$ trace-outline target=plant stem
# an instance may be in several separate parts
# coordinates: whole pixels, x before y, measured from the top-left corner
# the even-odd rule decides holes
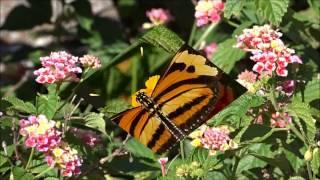
[[[33,147],[31,150],[28,161],[26,165],[25,169],[29,169],[28,168],[33,158],[35,148]]]
[[[43,175],[49,171],[53,169],[53,167],[49,167],[34,177],[35,179],[39,178]]]
[[[201,36],[198,41],[197,41],[193,47],[194,48],[196,49],[199,48],[200,45],[207,37],[212,31],[215,27],[216,27],[217,23],[212,23],[205,31]]]
[[[310,162],[307,162],[307,170],[309,178],[310,179],[314,179],[312,173],[311,167],[310,166]]]
[[[194,21],[191,32],[189,37],[188,44],[188,45],[192,46],[191,45],[193,41],[196,30],[196,22]]]
[[[183,141],[180,141],[180,151],[182,160],[186,159],[185,158],[184,155],[184,148]]]
[[[277,102],[275,94],[275,83],[277,83],[273,80],[272,79],[270,94],[270,98],[271,102],[273,105],[276,111],[279,112],[279,108]]]

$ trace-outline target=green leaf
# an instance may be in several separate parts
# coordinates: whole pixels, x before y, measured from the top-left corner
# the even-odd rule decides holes
[[[299,101],[295,101],[290,104],[289,104],[287,108],[287,112],[289,112],[289,114],[297,118],[302,119],[305,125],[306,131],[305,133],[309,141],[313,143],[316,131],[315,124],[315,119],[312,117],[311,112],[310,106],[307,104]],[[299,122],[298,122],[296,123],[301,123]]]
[[[311,162],[311,167],[313,171],[315,174],[320,175],[320,150],[318,147],[314,149],[313,152],[313,158]]]
[[[288,6],[289,4],[289,0],[255,0],[255,3],[257,8],[257,12],[261,14],[265,19],[274,25],[279,25],[282,20],[282,18],[287,11]]]
[[[240,60],[244,57],[245,53],[244,51],[233,47],[236,43],[236,41],[233,37],[232,39],[228,39],[223,42],[219,44],[217,49],[213,56],[212,61],[212,62],[225,72],[228,73],[231,71],[234,66],[235,63]]]
[[[15,180],[33,180],[33,178],[32,174],[29,173],[24,169],[20,167],[14,167],[12,171],[12,172],[14,179]]]
[[[254,156],[254,154],[258,154],[264,157],[271,157],[272,155],[271,150],[270,152],[271,145],[269,145],[261,143],[257,143],[252,145],[249,147],[250,153],[250,155],[246,155],[242,157],[241,158],[237,167],[236,174],[241,174],[243,171],[259,167],[264,167],[267,163],[260,159]],[[249,162],[251,163],[248,163]]]
[[[52,119],[53,118],[55,114],[57,109],[58,109],[59,101],[59,97],[56,93],[56,85],[50,85],[48,88],[48,95],[40,95],[38,99],[38,113],[41,114],[45,114],[48,119]]]
[[[210,120],[207,123],[210,125],[216,125],[221,123],[222,121],[227,120],[233,124],[239,124],[241,119],[246,117],[246,114],[249,108],[259,106],[264,103],[264,99],[260,96],[255,95],[250,93],[246,93],[244,94],[234,101],[227,107],[225,109],[221,111]],[[245,125],[249,123],[250,122],[243,122],[241,123],[245,123],[241,125]]]
[[[130,151],[132,153],[137,157],[143,157],[148,158],[154,160],[155,158],[154,153],[148,148],[144,145],[142,144],[134,138],[131,138],[125,145],[126,149]]]
[[[146,43],[159,47],[163,48],[165,50],[170,53],[175,54],[185,42],[176,34],[167,28],[163,26],[160,25],[153,28],[143,35],[141,39],[140,40],[145,43]]]
[[[3,97],[2,100],[6,101],[13,105],[12,108],[17,110],[23,112],[31,114],[36,114],[37,111],[36,110],[35,106],[29,102],[25,102],[22,100],[16,97],[10,96],[8,97]]]
[[[129,107],[130,109],[130,105],[125,100],[121,99],[116,99],[108,101],[106,106],[102,109],[100,109],[101,114],[102,113],[106,113],[108,117],[110,117],[116,114],[128,109]]]
[[[105,122],[103,116],[105,116],[101,113],[97,114],[99,113],[91,113],[87,114],[84,118],[86,127],[87,126],[93,128],[105,134],[106,134],[105,127]]]
[[[315,79],[317,78],[313,79],[313,80],[308,82],[303,91],[297,94],[294,98],[294,99],[302,101],[302,100],[307,103],[309,103],[314,100],[319,99],[320,99],[320,88],[319,83],[320,85],[320,79]]]
[[[245,5],[246,0],[227,0],[226,4],[225,2],[224,16],[225,18],[230,19],[231,16],[233,15],[238,16],[240,15],[240,11],[242,10],[244,5]]]

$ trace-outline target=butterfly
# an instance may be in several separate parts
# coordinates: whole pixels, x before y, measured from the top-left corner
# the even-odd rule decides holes
[[[160,78],[155,76],[151,78],[158,80],[152,85],[147,81],[146,86],[153,86],[139,91],[134,95],[135,107],[122,112],[112,117],[111,120],[154,152],[158,153],[162,153],[170,149],[179,141],[183,139],[190,133],[204,123],[223,108],[236,98],[231,88],[225,84],[232,82],[223,72],[207,59],[199,52],[186,45],[184,45],[176,54],[165,73]],[[235,82],[236,89],[244,91],[245,89]]]

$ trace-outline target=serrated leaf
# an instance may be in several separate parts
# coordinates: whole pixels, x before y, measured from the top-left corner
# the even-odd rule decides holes
[[[131,138],[125,145],[126,149],[127,149],[137,157],[144,157],[149,159],[153,159],[154,161],[155,157],[154,154],[151,150],[134,138]]]
[[[311,162],[311,167],[313,171],[315,174],[320,175],[320,150],[318,147],[314,149],[313,152],[313,158]]]
[[[48,87],[48,95],[40,95],[38,99],[38,113],[41,114],[45,114],[48,119],[52,119],[55,114],[59,104],[59,97],[56,93],[56,86],[54,85],[52,85]]]
[[[264,18],[272,24],[277,26],[278,25],[279,25],[282,20],[282,18],[287,11],[288,6],[289,4],[289,0],[255,0],[255,3],[257,8],[257,12],[261,14]]]
[[[270,152],[271,145],[269,145],[261,143],[256,143],[258,144],[253,144],[249,147],[250,153],[250,155],[247,155],[241,158],[237,167],[237,174],[241,174],[243,171],[259,167],[264,167],[267,163],[253,155],[258,154],[264,157],[271,157],[271,150]],[[249,162],[251,163],[248,163]]]
[[[20,167],[14,167],[12,171],[12,172],[14,179],[15,180],[33,180],[33,178],[32,174],[29,173],[24,169]]]
[[[85,125],[92,128],[97,130],[105,134],[106,134],[105,127],[105,122],[103,116],[105,116],[101,113],[97,114],[99,113],[90,113],[88,114],[84,117]]]
[[[139,39],[143,42],[148,43],[157,47],[161,47],[162,48],[168,52],[174,54],[177,52],[184,43],[184,41],[176,34],[167,28],[163,26],[160,25],[153,28],[143,35],[141,39]]]
[[[22,100],[16,97],[12,96],[7,96],[9,97],[3,97],[2,100],[6,101],[13,105],[13,107],[11,107],[22,112],[28,113],[31,114],[36,114],[36,109],[34,105],[29,102],[25,102]]]
[[[241,9],[243,9],[243,7],[245,4],[246,0],[227,0],[225,4],[224,15],[225,18],[229,19],[232,15],[239,16],[240,14]]]
[[[305,133],[309,141],[313,143],[316,131],[315,125],[315,121],[311,114],[311,110],[309,105],[305,103],[297,101],[295,101],[290,104],[289,104],[287,108],[287,112],[289,112],[289,114],[297,118],[302,119],[306,127],[306,131]]]
[[[210,125],[216,125],[220,123],[221,121],[226,120],[233,123],[234,124],[239,124],[241,118],[244,118],[249,108],[259,106],[264,103],[264,99],[260,96],[248,93],[245,93],[237,99],[230,104],[230,105],[220,112],[207,122]],[[243,122],[241,123],[246,123],[242,125],[244,125],[248,122]]]
[[[237,48],[232,47],[236,44],[236,41],[233,37],[232,39],[228,39],[218,45],[218,47],[216,51],[213,55],[212,62],[225,72],[228,73],[231,71],[234,66],[235,63],[243,58],[245,54],[245,52]]]
[[[314,100],[319,99],[320,99],[320,79],[314,79],[311,81],[309,81],[305,87],[304,91],[302,92],[297,93],[297,95],[293,98],[301,101],[303,101],[302,100],[307,103],[309,103]]]

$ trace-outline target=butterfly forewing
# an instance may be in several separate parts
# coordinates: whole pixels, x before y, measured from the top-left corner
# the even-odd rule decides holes
[[[119,126],[139,140],[143,144],[147,146],[155,152],[161,153],[171,148],[181,138],[173,133],[175,129],[182,130],[184,136],[188,134],[205,122],[222,108],[230,103],[230,100],[233,100],[233,95],[230,96],[230,92],[225,90],[229,88],[225,84],[229,81],[219,68],[215,66],[202,55],[198,52],[187,46],[183,46],[173,59],[168,69],[158,82],[150,98],[158,107],[160,112],[154,112],[150,113],[148,109],[141,106],[122,112],[113,119]],[[163,122],[168,120],[173,124],[174,130],[167,127]],[[154,114],[163,114],[166,118],[162,119]],[[237,89],[244,91],[243,87],[238,85]]]

